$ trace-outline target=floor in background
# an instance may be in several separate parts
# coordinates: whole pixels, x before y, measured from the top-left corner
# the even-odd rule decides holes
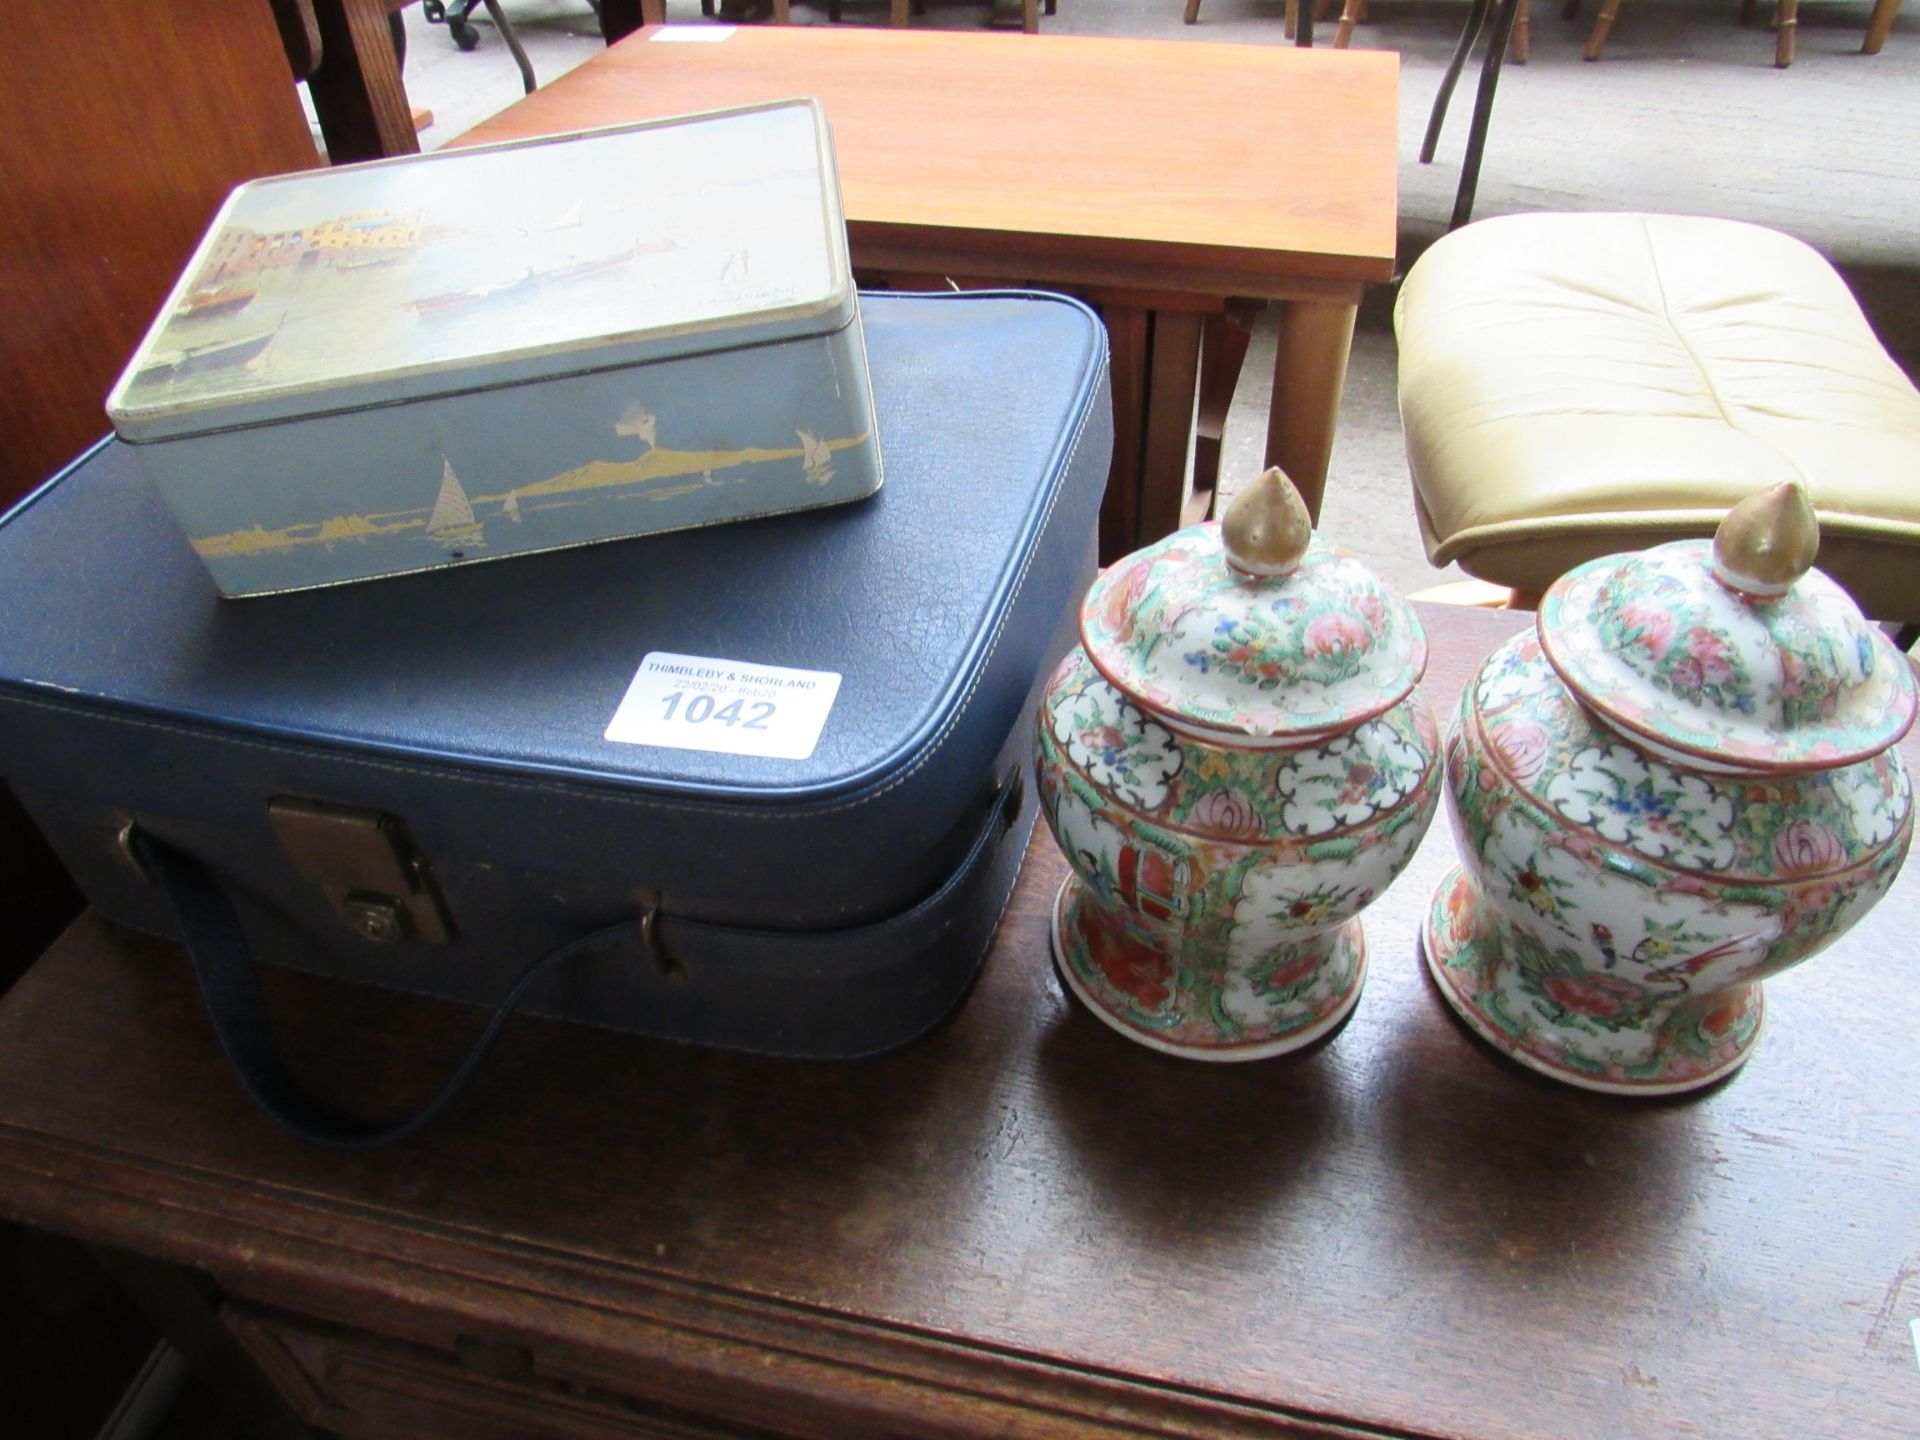
[[[1581,59],[1593,9],[1567,20],[1555,3],[1536,3],[1530,63],[1505,67],[1485,153],[1476,217],[1544,209],[1681,211],[1756,221],[1797,235],[1830,256],[1848,276],[1882,337],[1914,373],[1920,369],[1920,8],[1901,15],[1879,56],[1859,54],[1869,7],[1864,1],[1802,4],[1797,63],[1775,70],[1771,31],[1740,26],[1735,0],[1628,0],[1597,63]],[[1323,530],[1362,554],[1406,592],[1457,576],[1428,566],[1415,528],[1395,396],[1390,287],[1377,287],[1362,310],[1328,482]],[[1446,229],[1478,70],[1462,79],[1434,165],[1416,163],[1429,108],[1466,11],[1464,0],[1372,0],[1372,21],[1356,30],[1354,47],[1397,50],[1401,57],[1401,272]],[[500,38],[478,11],[479,48],[465,54],[414,5],[405,11],[410,43],[405,79],[414,104],[434,112],[422,146],[439,146],[521,96],[519,77]],[[1041,19],[1042,33],[1123,35],[1206,43],[1284,43],[1281,0],[1202,0],[1198,25],[1182,24],[1183,0],[1058,0],[1058,15]],[[597,23],[585,0],[510,0],[505,9],[544,84],[600,51]],[[1260,331],[1228,423],[1222,471],[1229,488],[1255,473],[1263,443],[1272,331]],[[986,0],[930,0],[915,25],[976,29],[994,18]],[[885,24],[883,0],[849,0],[846,23]],[[697,0],[667,0],[669,21],[705,25]],[[824,8],[795,3],[795,24],[828,24]],[[1246,143],[1286,145],[1288,137],[1248,135]]]

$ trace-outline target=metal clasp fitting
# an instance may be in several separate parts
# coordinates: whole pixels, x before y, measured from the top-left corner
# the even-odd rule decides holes
[[[338,917],[361,938],[388,945],[407,937],[434,944],[448,944],[457,932],[426,861],[412,849],[400,820],[380,812],[312,800],[278,797],[268,803],[268,815],[279,841],[300,874],[322,890]]]

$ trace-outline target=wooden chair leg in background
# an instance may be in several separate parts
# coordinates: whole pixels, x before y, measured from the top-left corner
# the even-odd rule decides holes
[[[1509,48],[1509,61],[1515,64],[1526,64],[1530,54],[1530,0],[1522,0],[1515,18],[1513,32]],[[1368,0],[1345,0],[1339,19],[1334,44],[1335,49],[1348,49],[1355,25],[1368,21]],[[1196,12],[1200,0],[1189,0],[1189,12]],[[1577,7],[1579,0],[1569,0],[1570,10]]]
[[[1870,54],[1879,53],[1889,33],[1899,8],[1900,0],[1875,0],[1861,53]]]
[[[1788,68],[1792,63],[1797,53],[1797,16],[1798,0],[1777,0],[1771,24],[1776,33],[1775,64],[1777,68]],[[1758,22],[1758,0],[1742,0],[1739,18],[1741,25],[1751,27]]]
[[[1283,15],[1283,34],[1289,41],[1297,37],[1299,9],[1300,0],[1285,0]],[[1314,6],[1313,17],[1316,21],[1327,18],[1332,12],[1334,0],[1311,0]],[[1190,3],[1189,14],[1197,12],[1197,5]]]
[[[1603,0],[1602,4],[1584,52],[1584,59],[1589,62],[1596,61],[1600,56],[1607,37],[1617,16],[1620,0]],[[1570,4],[1567,13],[1571,14],[1577,12],[1577,0]]]
[[[1353,30],[1356,24],[1365,21],[1367,17],[1367,0],[1345,0],[1339,19],[1333,47],[1340,50],[1348,48]]]

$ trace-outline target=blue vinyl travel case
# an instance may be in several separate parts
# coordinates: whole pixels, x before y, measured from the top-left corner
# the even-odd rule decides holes
[[[146,931],[178,935],[182,903],[161,872],[185,864],[227,906],[259,960],[375,985],[497,1007],[535,958],[566,951],[526,981],[524,1010],[687,1041],[798,1057],[849,1058],[897,1047],[939,1020],[965,993],[1012,887],[1032,824],[1030,714],[1041,683],[1073,638],[1112,444],[1105,334],[1091,311],[1060,296],[1002,293],[861,297],[886,485],[851,505],[243,602],[221,600],[173,519],[117,441],[103,443],[0,520],[0,769],[101,914]],[[700,657],[839,678],[817,745],[801,760],[605,739],[647,655]]]

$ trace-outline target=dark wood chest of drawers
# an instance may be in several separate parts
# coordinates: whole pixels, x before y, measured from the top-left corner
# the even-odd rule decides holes
[[[1244,1066],[1194,1066],[1127,1045],[1065,998],[1047,960],[1046,914],[1064,865],[1039,837],[978,987],[952,1022],[898,1054],[854,1065],[807,1065],[692,1050],[550,1023],[517,1022],[461,1107],[420,1137],[369,1155],[320,1151],[279,1133],[249,1107],[212,1042],[178,952],[84,918],[0,1004],[0,1212],[211,1276],[225,1327],[306,1420],[347,1437],[1108,1436],[1869,1437],[1920,1434],[1920,1046],[1920,869],[1837,948],[1771,985],[1770,1029],[1745,1073],[1693,1100],[1647,1104],[1574,1093],[1517,1070],[1465,1036],[1428,989],[1415,949],[1416,922],[1453,843],[1442,819],[1408,873],[1367,915],[1373,970],[1354,1020],[1311,1054]],[[316,1082],[373,1111],[429,1094],[478,1025],[475,1012],[276,975],[269,990],[292,1055]],[[1437,708],[1519,617],[1427,611]]]

